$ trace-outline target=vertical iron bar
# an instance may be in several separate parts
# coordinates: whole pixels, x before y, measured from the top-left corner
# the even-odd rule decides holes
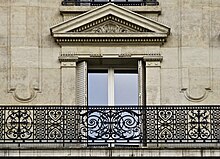
[[[142,131],[143,139],[143,145],[146,146],[147,146],[147,136],[146,121],[146,110],[147,112],[146,106],[144,107],[145,106],[141,106],[142,110],[142,115],[143,117],[142,118],[143,122],[142,120],[143,128],[143,133]]]
[[[35,132],[34,134],[35,128],[35,123],[34,125],[35,121],[35,113],[34,109],[35,111],[34,106],[31,107],[32,112],[32,116],[33,116],[31,124],[32,124],[33,128],[33,133],[32,131],[33,135],[32,133],[33,137],[33,144],[35,142],[34,137],[35,139]]]
[[[157,124],[157,128],[156,135],[157,145],[158,147],[158,139],[159,141],[158,137],[159,139],[159,133],[158,135],[159,131],[159,125],[158,127],[159,121],[158,122],[159,118],[158,120],[159,116],[159,114],[158,110],[159,112],[158,107],[160,106],[157,106],[156,109],[156,114],[157,114],[156,118],[157,122],[156,120]]]
[[[65,126],[65,119],[64,119],[66,115],[65,113],[65,106],[62,106],[62,109],[61,109],[63,112],[61,117],[62,117],[62,124],[61,124],[62,125],[62,138],[63,138],[62,142],[63,141],[63,147],[65,147],[65,142],[64,142],[65,137],[64,137],[65,136],[65,133],[64,132],[66,132],[64,131],[64,126]],[[63,116],[63,117],[62,117]]]

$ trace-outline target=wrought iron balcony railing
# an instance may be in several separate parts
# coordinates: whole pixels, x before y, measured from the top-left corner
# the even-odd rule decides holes
[[[143,145],[153,143],[202,143],[206,144],[211,143],[220,143],[220,106],[135,106],[119,106],[115,107],[99,106],[93,106],[89,107],[81,106],[0,106],[0,144],[9,143],[17,143],[21,144],[26,143],[57,143],[86,144],[89,146],[94,145],[106,145],[110,144],[128,146],[141,144]]]
[[[67,6],[86,6],[90,5],[91,6],[100,6],[106,4],[110,2],[116,4],[120,6],[138,6],[155,5],[159,5],[159,1],[158,3],[157,0],[139,0],[141,1],[133,0],[63,0],[62,3],[62,5]]]

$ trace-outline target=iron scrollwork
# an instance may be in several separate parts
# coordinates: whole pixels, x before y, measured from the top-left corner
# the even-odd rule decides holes
[[[173,137],[173,111],[169,110],[159,110],[158,115],[158,121],[159,119],[158,124],[159,130],[157,131],[159,131],[158,135],[159,139],[172,139]]]
[[[6,119],[6,134],[8,138],[13,140],[17,139],[21,139],[23,140],[28,139],[32,136],[33,132],[32,130],[33,124],[33,120],[31,116],[31,111],[29,110],[9,110],[8,112],[8,116]]]
[[[87,113],[82,113],[81,117],[83,122],[82,123],[81,132],[85,135],[83,135],[88,141],[89,142],[97,142],[95,143],[102,142],[107,142],[105,143],[112,142],[129,141],[135,142],[137,139],[138,143],[142,137],[141,130],[142,125],[142,121],[140,120],[141,114],[139,110],[119,109],[110,108],[102,109],[104,108],[98,109],[94,109],[94,106],[92,109],[88,109]]]
[[[189,120],[189,128],[188,133],[189,131],[189,137],[192,139],[207,139],[209,138],[211,134],[210,129],[210,112],[207,110],[203,110],[197,109],[199,110],[190,110],[188,114]]]

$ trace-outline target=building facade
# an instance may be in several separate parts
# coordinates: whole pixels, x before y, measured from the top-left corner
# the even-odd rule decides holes
[[[220,42],[220,0],[186,0],[108,1],[40,0],[1,0],[0,5],[0,18],[1,22],[0,41],[0,79],[1,83],[0,92],[0,157],[43,157],[104,158],[108,157],[115,158],[151,158],[168,157],[182,158],[205,157],[220,157],[219,145],[220,141],[220,109],[218,105],[220,101],[220,66],[219,62]]]

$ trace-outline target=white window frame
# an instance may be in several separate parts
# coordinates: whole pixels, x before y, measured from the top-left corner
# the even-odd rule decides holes
[[[130,68],[120,68],[114,67],[110,67],[108,68],[104,68],[105,69],[103,70],[107,70],[108,78],[108,86],[107,84],[108,92],[108,98],[107,96],[108,100],[107,104],[108,106],[112,106],[116,105],[115,102],[115,70],[117,70],[124,71],[124,70],[128,71],[128,73],[133,70],[132,68],[128,69]],[[99,68],[95,69],[91,69],[91,70],[95,70],[96,72],[96,69],[98,73],[99,71],[99,70],[103,69],[102,67],[101,69]],[[89,71],[90,69],[88,69],[88,73],[90,73],[90,71]],[[138,74],[138,69],[137,71],[137,76]],[[137,85],[139,81],[138,79],[137,83]],[[137,95],[137,99],[138,97],[140,95]],[[89,103],[89,102],[88,100],[88,105]],[[89,99],[89,97],[87,98]],[[88,86],[89,88],[89,85]],[[138,88],[138,85],[137,86]],[[138,103],[137,104],[138,106]]]
[[[77,105],[87,106],[88,104],[88,97],[87,99],[88,93],[88,87],[87,89],[88,84],[87,79],[88,81],[88,69],[87,63],[86,61],[82,61],[77,64],[77,71],[76,76],[77,74],[76,89],[76,97]],[[141,106],[145,105],[146,103],[146,88],[145,71],[144,67],[145,67],[142,60],[139,60],[138,63],[137,67],[136,65],[138,72],[138,105]],[[100,64],[100,67],[92,68],[88,68],[90,69],[98,70],[105,69],[109,69],[108,72],[108,88],[110,88],[109,86],[109,85],[113,85],[114,86],[114,69],[122,69],[132,70],[132,66],[131,68],[127,68],[121,67],[123,68],[117,67],[102,67]],[[110,89],[108,89],[108,102],[109,105],[114,105],[114,87],[110,87],[112,88]]]

